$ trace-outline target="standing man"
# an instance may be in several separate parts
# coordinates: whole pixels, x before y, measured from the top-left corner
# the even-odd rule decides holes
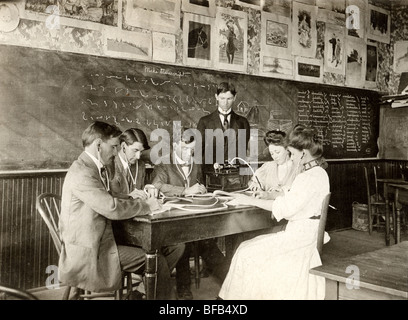
[[[204,172],[213,171],[213,163],[222,163],[237,156],[245,159],[250,135],[250,126],[248,120],[244,117],[237,114],[231,109],[235,101],[237,92],[234,85],[228,82],[221,82],[217,87],[215,96],[217,104],[217,110],[210,114],[199,119],[197,129],[200,131],[203,143],[203,156]],[[223,138],[223,144],[217,141],[217,128],[223,131],[218,131]],[[223,146],[224,152],[217,155],[217,149],[220,149],[220,146]]]
[[[145,200],[128,198],[122,199],[112,196],[109,176],[106,166],[111,165],[117,153],[120,143],[119,137],[121,132],[117,127],[103,122],[93,122],[84,132],[82,136],[84,151],[70,167],[65,178],[62,193],[61,212],[59,224],[62,241],[61,255],[59,261],[59,280],[71,286],[94,292],[117,290],[120,288],[122,271],[142,273],[145,263],[145,252],[141,248],[117,245],[114,239],[112,228],[112,220],[130,219],[135,216],[148,214],[160,207],[156,198],[150,197]],[[168,261],[178,261],[185,248],[181,245],[168,255],[166,260],[162,254],[158,254],[158,276],[157,299],[171,299],[170,273]]]
[[[201,165],[194,163],[194,150],[196,142],[193,134],[187,138],[182,132],[180,137],[175,137],[172,144],[171,163],[155,165],[153,173],[152,184],[162,193],[166,196],[180,196],[207,193],[206,187],[202,184],[203,179]],[[210,272],[222,283],[228,271],[228,265],[225,257],[219,249],[214,239],[198,241],[198,251],[205,262]],[[189,260],[192,250],[192,243],[187,243],[185,251],[176,266],[176,281],[178,298],[182,300],[192,300],[193,296],[190,289],[191,283],[191,278]],[[189,132],[187,128],[186,134]]]

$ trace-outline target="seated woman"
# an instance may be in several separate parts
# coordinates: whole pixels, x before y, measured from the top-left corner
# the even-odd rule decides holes
[[[265,199],[274,199],[284,191],[289,189],[298,171],[298,167],[294,165],[290,157],[290,153],[287,149],[287,140],[285,132],[278,130],[273,130],[267,132],[264,138],[264,141],[268,148],[273,161],[265,162],[261,167],[256,170],[255,174],[249,182],[248,185],[250,190],[258,191],[258,197]]]
[[[274,200],[259,199],[236,193],[234,201],[238,204],[253,205],[272,211],[272,219],[280,220],[284,219],[288,220],[285,231],[259,236],[241,244],[234,255],[229,271],[218,296],[223,299],[325,299],[325,282],[324,278],[309,274],[309,269],[322,265],[317,248],[317,236],[322,203],[325,197],[330,191],[329,179],[327,173],[316,161],[322,155],[323,147],[314,129],[300,126],[292,131],[289,136],[288,146],[293,162],[302,166],[303,172],[299,173],[294,180],[290,190]]]

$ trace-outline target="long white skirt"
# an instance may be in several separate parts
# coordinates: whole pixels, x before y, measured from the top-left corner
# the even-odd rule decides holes
[[[306,219],[297,221],[289,221],[285,230],[277,233],[259,236],[253,239],[241,243],[234,256],[227,276],[221,288],[219,295],[223,300],[248,300],[252,299],[263,300],[288,300],[325,299],[325,278],[309,274],[310,269],[321,265],[321,260],[316,247],[317,232],[319,220]]]

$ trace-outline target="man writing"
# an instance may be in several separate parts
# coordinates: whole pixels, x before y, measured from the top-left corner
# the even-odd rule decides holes
[[[84,150],[78,158],[70,167],[65,178],[62,193],[60,228],[62,243],[61,253],[59,261],[59,280],[71,286],[94,292],[118,290],[121,284],[121,274],[122,270],[129,272],[142,272],[145,264],[145,253],[141,248],[117,245],[114,239],[111,222],[113,220],[129,219],[135,216],[148,214],[160,207],[156,199],[152,197],[145,200],[139,199],[122,199],[112,196],[109,175],[105,167],[111,164],[117,154],[117,149],[120,144],[119,138],[121,131],[115,126],[102,122],[94,122],[83,132],[82,139]],[[158,254],[158,276],[157,299],[171,299],[170,274],[169,266],[163,255]],[[181,246],[171,253],[172,257],[177,261],[185,249]]]

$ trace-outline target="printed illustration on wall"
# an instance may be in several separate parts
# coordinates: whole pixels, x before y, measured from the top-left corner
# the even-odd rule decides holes
[[[179,32],[180,18],[180,0],[142,0],[134,1],[128,0],[127,2],[125,14],[125,21],[128,25],[153,31],[163,32],[175,34]]]
[[[378,51],[377,44],[375,43],[368,43],[367,46],[366,53],[367,57],[366,66],[366,74],[365,78],[366,82],[365,86],[371,88],[375,88],[376,86],[377,77],[378,63]]]
[[[346,43],[346,85],[354,87],[363,87],[365,83],[366,57],[366,43],[356,38],[349,38]]]
[[[346,5],[345,0],[316,0],[316,6],[319,8],[328,10],[344,14],[346,9]]]
[[[293,3],[292,40],[292,54],[294,55],[308,57],[315,57],[316,46],[317,38],[316,25],[316,21],[317,7],[313,6],[306,5],[299,3],[295,2]]]
[[[261,9],[262,0],[236,0],[236,4],[243,7],[247,7],[259,10]]]
[[[182,11],[191,13],[204,15],[208,16],[215,17],[216,6],[215,5],[215,0],[182,0]]]
[[[277,15],[286,17],[290,18],[291,16],[291,8],[292,0],[264,0],[262,6],[262,11],[276,14]]]
[[[287,79],[293,79],[294,75],[293,59],[282,58],[271,56],[263,55],[261,58],[260,74],[266,76],[274,77],[278,78]]]
[[[296,57],[295,62],[295,80],[311,82],[321,83],[323,79],[323,61],[319,59],[310,58],[302,57]]]
[[[367,38],[373,40],[386,43],[390,43],[390,12],[379,7],[374,6],[369,4],[368,9],[369,13],[368,18],[367,34]]]
[[[394,46],[394,64],[393,68],[396,73],[408,72],[408,41],[396,41],[395,45]]]
[[[213,67],[213,63],[215,55],[214,44],[214,35],[215,31],[214,27],[215,23],[215,19],[210,17],[186,13],[185,12],[183,22],[183,33],[184,53],[183,51],[184,64],[192,66],[209,67]]]
[[[176,50],[175,35],[166,33],[152,32],[153,56],[153,60],[167,62],[171,63],[175,63],[176,59]]]
[[[152,38],[151,33],[130,31],[114,30],[106,30],[105,35],[105,54],[111,56],[121,58],[133,58],[137,59],[150,60],[152,56]]]
[[[346,23],[347,35],[353,37],[359,38],[361,39],[365,39],[366,18],[367,8],[367,4],[366,0],[347,0],[346,15]]]
[[[244,12],[222,8],[218,8],[216,16],[216,44],[215,46],[217,67],[221,69],[246,72],[247,63],[247,14]]]
[[[345,75],[345,61],[344,57],[345,45],[345,29],[339,25],[326,24],[325,35],[325,43],[324,66],[324,71],[327,72],[340,74]]]
[[[100,23],[107,25],[117,26],[118,22],[118,0],[87,0],[89,1],[81,0],[61,0],[55,1],[33,0],[26,0],[25,10],[48,14],[52,11],[59,15],[59,16]],[[55,10],[52,8],[57,7]]]

